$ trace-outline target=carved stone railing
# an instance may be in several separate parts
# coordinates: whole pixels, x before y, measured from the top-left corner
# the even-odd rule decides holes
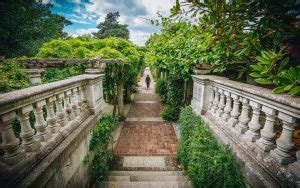
[[[300,108],[300,98],[287,95],[280,95],[272,94],[271,90],[247,84],[236,82],[223,77],[208,75],[196,75],[192,77],[194,81],[192,106],[195,112],[203,118],[207,122],[219,141],[231,145],[234,153],[236,153],[237,157],[244,161],[247,169],[245,173],[251,174],[257,178],[254,181],[259,181],[258,185],[270,187],[275,186],[300,186],[300,148],[293,143],[293,132],[298,125],[299,128]],[[275,126],[279,131],[275,132]]]
[[[87,119],[94,114],[100,114],[105,105],[103,98],[102,87],[102,83],[103,75],[89,75],[85,74],[83,75],[75,76],[65,80],[55,82],[32,87],[7,93],[0,95],[0,128],[1,132],[0,143],[0,148],[1,152],[0,159],[0,181],[8,184],[17,179],[21,179],[44,158],[60,143],[65,139]],[[19,120],[21,129],[19,134],[13,130],[13,126],[15,119]],[[35,120],[30,122],[30,118]]]

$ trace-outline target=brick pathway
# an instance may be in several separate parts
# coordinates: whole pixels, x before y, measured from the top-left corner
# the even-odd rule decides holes
[[[115,156],[175,156],[177,148],[177,140],[176,135],[171,122],[161,121],[151,121],[151,117],[152,118],[157,120],[160,116],[160,112],[162,107],[159,101],[159,97],[155,94],[154,89],[155,83],[151,83],[150,89],[146,90],[145,79],[146,74],[150,74],[148,69],[145,69],[144,76],[145,77],[141,77],[139,84],[138,92],[135,96],[128,115],[128,118],[131,119],[142,117],[147,117],[150,121],[125,121],[124,125],[117,142],[114,152]]]

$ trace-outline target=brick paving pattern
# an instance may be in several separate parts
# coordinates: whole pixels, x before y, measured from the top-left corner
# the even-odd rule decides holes
[[[125,121],[124,125],[117,142],[114,152],[114,156],[175,156],[177,148],[177,140],[176,135],[171,122],[161,121]],[[135,96],[129,112],[128,117],[132,118],[147,117],[160,117],[160,113],[163,106],[160,104],[158,95],[154,93],[154,84],[152,80],[150,89],[147,90],[145,84],[145,76],[149,74],[149,70],[145,70],[144,77],[141,77],[139,84],[139,88],[138,92]],[[158,103],[153,103],[154,100]],[[151,101],[151,103],[147,102],[147,101]],[[144,104],[143,101],[146,101]]]
[[[170,122],[126,122],[121,132],[115,151],[115,155],[118,156],[122,155],[123,156],[157,156],[161,155],[165,156],[172,155],[176,155],[177,145],[177,141],[176,137],[175,132]]]

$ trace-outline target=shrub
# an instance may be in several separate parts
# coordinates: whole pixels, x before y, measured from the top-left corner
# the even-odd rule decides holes
[[[197,116],[193,114],[191,107],[184,107],[181,112],[179,121],[180,125],[180,137],[177,155],[178,161],[182,163],[187,170],[186,174],[196,187],[245,187],[246,185],[242,174],[239,169],[238,165],[227,147],[219,145],[208,128]]]
[[[164,101],[164,104],[167,100],[167,92],[168,94],[167,85],[167,80],[162,78],[161,78],[157,79],[157,80],[155,88],[157,94],[158,93],[163,103]]]
[[[166,105],[163,110],[162,109],[161,115],[164,120],[173,121],[177,121],[179,117],[180,109],[177,107],[172,106],[170,105]]]
[[[108,151],[108,146],[110,139],[110,134],[113,129],[117,126],[118,122],[118,118],[108,115],[110,116],[106,116],[102,117],[98,124],[95,127],[92,132],[92,137],[90,141],[90,143],[89,150],[93,152],[94,153],[94,157],[92,161],[92,174],[96,181],[100,181],[109,174],[109,164],[110,162],[113,158],[112,154]]]

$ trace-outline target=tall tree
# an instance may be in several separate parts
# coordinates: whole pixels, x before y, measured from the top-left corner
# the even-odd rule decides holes
[[[63,30],[64,26],[71,24],[71,22],[59,15],[51,13],[51,9],[53,5],[49,4],[44,4],[40,1],[32,0],[2,0],[0,3],[0,16],[1,20],[0,27],[0,56],[4,56],[8,58],[12,57],[25,56],[34,56],[38,51],[42,44],[51,40],[55,38],[66,37],[67,35]]]
[[[116,37],[129,39],[129,34],[128,25],[119,24],[118,17],[119,19],[120,15],[119,12],[111,12],[106,15],[105,20],[104,22],[100,22],[98,26],[96,27],[100,30],[98,32],[94,33],[94,37],[101,39],[111,37]]]

